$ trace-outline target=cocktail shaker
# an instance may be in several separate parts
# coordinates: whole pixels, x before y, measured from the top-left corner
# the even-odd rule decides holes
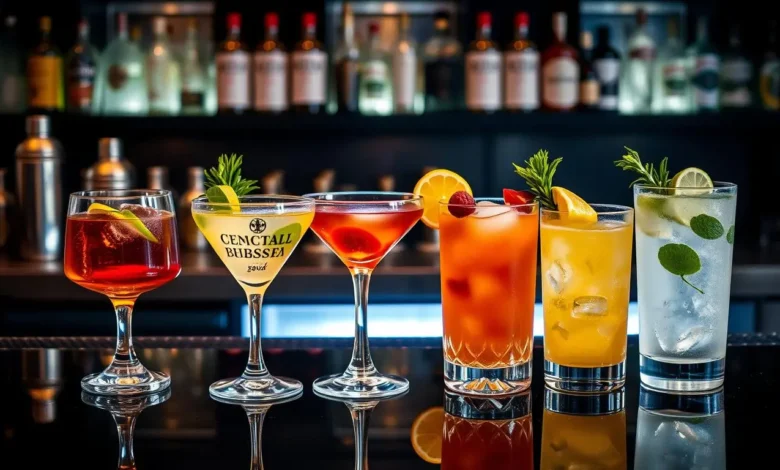
[[[17,192],[22,223],[21,234],[20,253],[23,258],[31,260],[55,260],[61,255],[63,229],[62,188],[62,163],[64,156],[61,144],[55,139],[49,136],[50,121],[48,116],[42,115],[27,116],[26,124],[27,138],[16,149],[16,172]]]
[[[83,181],[82,185],[85,190],[123,190],[135,188],[135,169],[129,161],[123,158],[122,142],[119,138],[106,137],[100,139],[98,145],[98,161],[83,172]]]
[[[179,221],[181,229],[181,236],[184,246],[189,250],[204,250],[207,246],[206,240],[195,223],[191,213],[192,200],[204,194],[205,193],[204,174],[204,169],[201,167],[190,167],[188,170],[188,190],[181,197],[179,201]]]

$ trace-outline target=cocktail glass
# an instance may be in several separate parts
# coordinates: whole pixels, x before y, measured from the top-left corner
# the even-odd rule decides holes
[[[640,386],[640,402],[637,420],[637,435],[634,468],[638,470],[706,468],[715,470],[726,469],[726,444],[724,397],[723,389],[707,393],[684,395],[677,392],[665,393]]]
[[[264,364],[260,342],[262,302],[267,289],[298,244],[314,218],[314,200],[292,196],[264,195],[240,196],[238,205],[226,203],[210,203],[206,197],[195,198],[192,203],[192,214],[195,222],[224,264],[245,292],[248,300],[250,319],[250,346],[248,362],[244,372],[240,377],[217,381],[210,386],[210,394],[221,401],[240,403],[249,402],[276,401],[302,393],[302,385],[299,381],[287,378],[271,376]]]
[[[545,209],[541,210],[541,257],[544,328],[545,382],[554,389],[584,392],[601,392],[615,389],[624,385],[633,224],[633,209],[622,206],[592,204],[598,218],[596,223],[570,222],[563,213]]]
[[[477,199],[478,205],[473,213],[459,218],[451,214],[472,210],[472,206],[460,206],[442,202],[439,207],[440,254],[443,324],[444,373],[446,387],[458,392],[473,395],[502,395],[524,390],[530,386],[532,371],[533,332],[539,217],[538,204],[505,205],[501,199]],[[481,205],[482,200],[496,204]]]
[[[103,372],[85,377],[81,383],[83,390],[92,393],[110,395],[133,395],[161,391],[170,386],[170,377],[163,373],[150,371],[143,366],[134,351],[131,332],[131,322],[134,305],[139,295],[157,288],[177,277],[180,271],[177,230],[173,201],[170,191],[142,190],[122,191],[86,191],[70,194],[65,240],[64,271],[67,278],[81,286],[107,296],[113,304],[117,319],[117,346],[112,362]]]
[[[659,188],[637,185],[634,190],[637,227],[636,237],[640,351],[640,376],[643,383],[656,389],[682,391],[703,391],[718,388],[724,382],[732,259],[737,193],[736,184],[716,182],[713,189],[691,188]]]
[[[623,470],[627,469],[626,436],[625,392],[621,389],[601,394],[571,394],[545,388],[540,469],[551,469],[597,468],[607,470]]]
[[[344,373],[318,378],[313,385],[315,392],[325,396],[340,398],[367,398],[386,397],[405,393],[409,387],[408,381],[401,377],[380,374],[371,359],[367,333],[367,314],[369,283],[371,274],[382,259],[420,219],[423,213],[422,198],[409,193],[379,192],[343,192],[339,193],[319,193],[304,195],[316,199],[316,214],[312,223],[312,229],[349,269],[352,274],[355,298],[355,337],[351,362]]]
[[[530,391],[524,393],[502,398],[474,398],[448,392],[445,393],[445,411],[442,441],[441,470],[462,470],[503,468],[524,469],[532,469],[534,465]]]

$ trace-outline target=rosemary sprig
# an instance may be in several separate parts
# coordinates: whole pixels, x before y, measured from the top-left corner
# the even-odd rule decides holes
[[[541,149],[525,162],[525,168],[513,163],[516,173],[522,177],[526,182],[529,188],[530,192],[534,194],[541,205],[546,208],[556,210],[557,206],[554,201],[552,194],[552,179],[556,170],[563,158],[559,157],[550,162],[549,155],[547,150]]]
[[[204,171],[205,177],[205,185],[206,189],[216,186],[225,185],[230,186],[239,197],[243,196],[259,188],[256,184],[256,180],[243,179],[241,175],[241,167],[243,160],[243,155],[232,154],[228,157],[225,153],[219,156],[217,167],[213,167]]]
[[[625,171],[632,171],[641,175],[628,186],[632,186],[639,183],[657,187],[667,187],[671,185],[668,168],[668,158],[664,157],[661,161],[657,170],[652,163],[643,164],[638,153],[635,150],[625,147],[629,153],[623,156],[621,159],[614,162],[617,167],[621,168]]]

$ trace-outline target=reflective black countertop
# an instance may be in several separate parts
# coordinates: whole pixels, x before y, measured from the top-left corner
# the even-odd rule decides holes
[[[442,377],[442,352],[436,340],[375,340],[372,351],[379,370],[406,376],[412,385],[408,395],[375,404],[333,402],[313,395],[310,383],[319,376],[344,370],[350,355],[349,343],[277,340],[266,344],[265,357],[271,373],[299,378],[306,388],[301,398],[265,409],[248,409],[214,402],[207,393],[210,382],[241,373],[247,356],[241,337],[215,340],[210,348],[208,338],[153,339],[137,338],[141,358],[148,367],[171,373],[173,384],[169,393],[119,401],[81,396],[80,377],[103,368],[114,351],[91,347],[108,341],[67,338],[47,344],[47,340],[0,342],[0,383],[0,454],[5,468],[57,468],[68,465],[84,469],[108,469],[119,465],[121,447],[127,463],[130,429],[134,424],[133,445],[137,468],[147,470],[177,468],[200,469],[246,468],[251,459],[250,423],[260,430],[263,469],[300,468],[342,469],[355,467],[355,443],[367,435],[367,460],[371,468],[413,470],[439,467],[423,460],[411,445],[410,431],[416,418],[433,407],[447,407],[443,432],[443,469],[593,469],[774,468],[780,411],[775,402],[780,381],[780,349],[775,338],[742,336],[729,339],[724,393],[692,398],[670,397],[639,391],[637,337],[629,337],[628,379],[623,393],[591,398],[554,395],[545,389],[542,372],[542,351],[538,342],[534,351],[534,378],[530,394],[484,402],[445,395]],[[438,451],[438,436],[427,436],[423,443]],[[353,432],[353,419],[366,433]],[[117,428],[125,438],[121,446]]]

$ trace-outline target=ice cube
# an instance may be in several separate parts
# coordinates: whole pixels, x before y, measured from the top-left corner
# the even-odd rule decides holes
[[[608,313],[608,307],[607,298],[600,296],[582,296],[576,298],[573,303],[572,316],[576,318],[588,318],[604,316]]]
[[[511,208],[488,201],[481,201],[476,204],[477,208],[472,217],[483,218],[488,218],[498,216],[507,213],[511,212]]]
[[[124,223],[120,221],[112,221],[105,224],[100,233],[102,242],[105,247],[111,249],[116,249],[120,247],[124,244],[133,240],[135,233]]]
[[[677,354],[685,353],[696,347],[700,343],[710,337],[711,329],[701,325],[697,325],[683,332],[678,338],[674,346],[673,352]]]
[[[546,272],[546,276],[549,284],[556,294],[562,294],[571,277],[570,271],[566,268],[569,267],[559,260],[554,260]]]
[[[552,331],[554,331],[558,332],[561,336],[563,340],[568,340],[569,336],[569,331],[564,328],[561,323],[562,322],[557,322],[552,326]]]
[[[707,430],[700,426],[697,426],[687,422],[681,421],[674,421],[674,428],[679,437],[688,441],[701,444],[705,444],[710,441],[711,437]]]

